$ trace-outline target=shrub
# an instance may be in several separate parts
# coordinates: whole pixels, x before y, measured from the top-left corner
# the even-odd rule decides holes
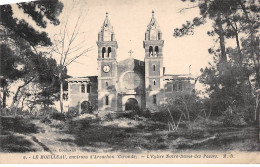
[[[45,117],[39,121],[42,123],[49,124],[51,123],[51,120],[46,117]]]
[[[79,110],[77,105],[76,107],[69,107],[68,113],[68,117],[74,117],[78,115],[79,114]]]
[[[50,118],[57,120],[65,121],[65,114],[58,112],[52,112],[54,113],[50,114]]]
[[[232,110],[228,110],[224,112],[224,116],[223,123],[224,126],[244,126],[249,124],[247,123],[251,123],[253,122],[251,117],[250,116],[254,114],[248,114],[250,110],[250,108],[245,106],[246,107],[233,107],[232,112],[230,111]]]
[[[53,113],[58,113],[58,110],[56,108],[52,107],[43,107],[45,108],[41,108],[39,111],[39,116],[44,116],[51,115]]]
[[[153,112],[155,113],[151,114],[151,118],[153,121],[157,121],[167,123],[170,117],[169,116],[166,111],[161,111],[159,112]]]
[[[122,116],[122,117],[130,119],[134,119],[136,114],[132,111],[127,111],[123,113]]]
[[[113,121],[113,118],[111,113],[107,113],[105,116],[105,120],[112,121]]]
[[[150,110],[148,109],[140,110],[142,109],[136,111],[138,116],[141,116],[147,118],[151,118],[152,115]]]

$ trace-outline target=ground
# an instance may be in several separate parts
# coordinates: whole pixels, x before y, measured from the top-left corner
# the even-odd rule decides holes
[[[131,118],[121,117],[114,118],[108,117],[101,119],[89,114],[85,114],[67,121],[63,121],[51,119],[37,119],[23,118],[1,117],[0,152],[35,152],[39,151],[54,152],[61,150],[75,150],[83,152],[134,152],[138,153],[144,151],[170,151],[209,150],[224,151],[228,150],[251,151],[259,151],[259,145],[256,141],[257,130],[253,127],[249,126],[237,127],[224,127],[220,125],[212,126],[203,126],[203,128],[195,128],[192,133],[186,128],[182,127],[176,132],[168,131],[168,125],[164,123],[155,121],[151,119],[142,117]]]

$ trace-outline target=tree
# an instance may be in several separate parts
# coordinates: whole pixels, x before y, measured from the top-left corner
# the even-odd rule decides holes
[[[86,56],[90,49],[89,47],[86,47],[86,38],[83,37],[84,33],[81,29],[81,25],[84,21],[86,13],[81,12],[85,10],[80,8],[78,17],[72,28],[69,28],[68,25],[72,26],[74,21],[70,20],[70,15],[76,8],[76,2],[73,2],[72,8],[71,8],[70,12],[63,21],[63,25],[60,30],[59,33],[55,34],[54,39],[54,44],[51,50],[53,50],[53,56],[57,58],[59,63],[59,68],[58,72],[60,85],[60,111],[63,112],[63,92],[64,82],[67,77],[64,74],[64,72],[71,63],[78,63],[77,60],[78,59],[83,56]],[[82,39],[78,39],[80,34]]]
[[[40,32],[36,30],[23,19],[19,20],[19,19],[13,17],[13,11],[11,5],[2,5],[1,8],[1,27],[3,27],[1,30],[4,39],[9,39],[8,42],[12,42],[20,38],[25,40],[33,47],[38,45],[43,46],[47,46],[51,45],[51,41],[46,32]],[[47,24],[47,18],[51,24],[58,25],[59,23],[58,16],[61,12],[63,8],[63,4],[57,0],[48,1],[50,0],[46,0],[44,1],[40,1],[21,3],[15,4],[36,23],[36,25],[42,28],[46,28]]]
[[[24,80],[23,85],[19,86],[14,96],[12,104],[13,104],[17,101],[17,97],[21,89],[37,78],[37,73],[35,73],[37,67],[32,64],[33,60],[34,56],[42,56],[42,54],[36,50],[38,46],[43,47],[50,46],[52,43],[46,32],[40,32],[35,28],[23,19],[18,19],[14,17],[12,5],[2,5],[1,8],[1,19],[0,38],[5,47],[0,47],[6,50],[1,56],[1,63],[6,62],[5,58],[11,55],[17,60],[13,60],[13,64],[18,64],[23,67],[22,71],[19,73],[15,69],[13,65],[8,67],[2,66],[5,70],[10,70],[15,71],[15,77],[10,73],[6,73],[4,74],[1,69],[1,82],[5,82],[7,86],[9,84],[10,79],[16,80],[20,79]],[[30,17],[36,24],[40,28],[46,28],[48,22],[54,25],[58,25],[59,23],[58,15],[60,14],[63,8],[63,4],[57,0],[44,0],[32,2],[22,3],[13,4],[18,6],[18,8],[22,10],[24,14]],[[7,91],[5,86],[3,93],[3,103],[2,107],[5,107],[5,98]],[[8,48],[13,52],[8,52]],[[12,58],[6,58],[10,60]]]
[[[55,59],[42,56],[36,56],[35,55],[33,64],[38,68],[36,68],[37,77],[35,81],[38,85],[40,91],[38,92],[37,93],[38,99],[38,103],[43,103],[45,108],[52,104],[54,100],[57,100],[56,93],[60,92],[59,91],[59,85],[58,72],[59,68]]]
[[[249,112],[255,107],[257,129],[259,126],[259,98],[258,92],[260,84],[259,44],[257,41],[256,35],[259,31],[260,24],[259,19],[260,8],[259,1],[250,0],[246,1],[242,0],[205,0],[197,2],[191,1],[198,4],[193,7],[199,7],[201,18],[194,18],[192,22],[188,22],[179,29],[178,28],[174,30],[174,36],[178,37],[192,34],[196,26],[202,25],[209,19],[213,21],[213,30],[207,32],[212,36],[218,35],[219,44],[219,48],[216,49],[210,48],[208,53],[214,55],[216,66],[213,65],[203,70],[202,71],[201,82],[209,86],[208,92],[211,98],[217,100],[223,104],[224,108],[219,110],[226,110],[233,106],[240,106],[244,108],[249,107]],[[225,39],[236,39],[236,48],[230,48],[226,46]],[[252,103],[252,98],[255,98],[255,104]],[[254,81],[250,80],[253,76]],[[218,53],[220,50],[221,54]]]
[[[201,99],[195,94],[191,93],[183,96],[179,96],[175,98],[167,99],[166,104],[159,106],[160,114],[164,116],[168,123],[169,129],[169,130],[176,131],[178,130],[180,123],[184,124],[187,128],[192,133],[197,120],[201,115],[202,112],[204,112],[203,105],[204,105]]]
[[[1,108],[5,108],[6,106],[6,99],[8,95],[9,91],[8,90],[8,81],[16,80],[18,78],[24,73],[22,72],[15,67],[17,62],[19,61],[19,57],[16,56],[13,52],[7,45],[3,44],[1,44],[0,46],[1,60],[0,58],[1,63],[0,76],[1,76],[0,81],[1,82],[0,87],[1,85],[3,96],[2,94],[1,101]]]

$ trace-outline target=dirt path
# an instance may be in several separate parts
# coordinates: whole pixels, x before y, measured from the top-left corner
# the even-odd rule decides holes
[[[31,137],[32,135],[34,141],[40,145],[43,149],[45,151],[53,153],[56,152],[61,152],[58,150],[77,150],[78,148],[73,142],[69,142],[75,140],[73,139],[75,138],[71,135],[65,134],[59,131],[58,129],[54,128],[51,127],[45,124],[40,122],[39,120],[35,120],[34,123],[35,124],[40,128],[42,129],[42,132],[34,134],[31,134]],[[68,141],[68,142],[64,142],[64,141]]]

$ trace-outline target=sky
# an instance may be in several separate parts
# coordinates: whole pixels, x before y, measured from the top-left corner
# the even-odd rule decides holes
[[[67,19],[68,21],[68,32],[72,32],[77,19],[79,15],[81,16],[80,25],[80,35],[75,39],[74,44],[75,46],[80,45],[84,48],[91,48],[87,55],[78,59],[76,63],[73,63],[68,66],[68,74],[74,77],[78,77],[92,75],[97,75],[97,47],[96,43],[98,34],[105,18],[107,13],[115,33],[118,44],[117,56],[117,60],[120,61],[129,57],[128,53],[130,49],[133,51],[132,57],[140,60],[144,60],[144,55],[143,42],[145,32],[152,16],[152,10],[154,10],[156,19],[163,34],[164,46],[163,52],[164,60],[164,66],[167,74],[189,74],[189,67],[191,64],[191,73],[194,75],[200,75],[200,68],[207,66],[209,61],[212,61],[212,56],[208,54],[208,48],[214,45],[212,38],[207,35],[207,31],[212,29],[211,22],[195,29],[194,35],[185,37],[177,38],[173,37],[174,28],[179,28],[188,20],[192,20],[195,16],[199,16],[199,10],[196,8],[185,10],[181,12],[179,11],[184,8],[191,7],[193,4],[179,0],[104,0],[75,0],[76,4],[73,9],[73,0],[60,0],[64,5],[63,13],[60,15],[61,25],[55,26],[48,24],[47,28],[43,30],[46,31],[52,39],[57,34],[58,34],[64,25]],[[18,9],[14,9],[16,17],[24,18],[33,25],[34,23],[30,21],[30,18],[24,16],[22,12]],[[53,57],[59,61],[59,56],[54,54]],[[69,55],[72,56],[77,56],[78,53]]]

